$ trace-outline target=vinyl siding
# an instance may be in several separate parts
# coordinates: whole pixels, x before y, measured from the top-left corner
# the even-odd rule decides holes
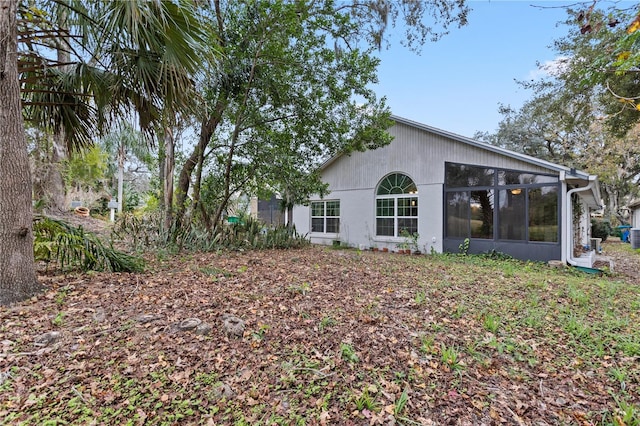
[[[558,175],[558,172],[501,155],[402,124],[398,123],[388,131],[396,138],[391,144],[379,149],[360,152],[338,158],[323,171],[323,179],[329,184],[330,190],[373,189],[383,177],[392,172],[402,172],[410,176],[417,185],[432,184],[443,184],[445,162],[452,162]]]

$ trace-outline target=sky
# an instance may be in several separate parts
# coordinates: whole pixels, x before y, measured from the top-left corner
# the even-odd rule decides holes
[[[393,39],[391,47],[380,52],[379,83],[373,87],[379,97],[385,96],[393,114],[431,126],[469,137],[478,131],[494,133],[501,119],[498,109],[500,104],[509,105],[517,109],[532,96],[531,92],[520,87],[515,80],[530,80],[539,76],[537,64],[552,61],[557,57],[552,48],[553,41],[567,34],[569,27],[558,22],[566,20],[567,15],[562,5],[575,4],[575,1],[521,1],[471,0],[468,4],[472,10],[465,27],[451,29],[450,33],[438,41],[425,44],[420,55],[410,51]]]

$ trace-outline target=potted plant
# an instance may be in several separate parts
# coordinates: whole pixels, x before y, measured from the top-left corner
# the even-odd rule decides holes
[[[418,244],[419,234],[416,232],[410,233],[405,229],[401,230],[401,235],[404,239],[403,242],[398,244],[398,247],[403,249],[408,254],[412,253],[417,254],[421,254]]]
[[[409,252],[408,247],[408,243],[406,242],[402,242],[397,244],[398,252],[400,254],[404,254],[408,252]]]

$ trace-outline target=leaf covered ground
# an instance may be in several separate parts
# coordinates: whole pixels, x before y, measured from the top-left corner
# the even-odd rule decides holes
[[[640,423],[640,331],[637,327],[640,291],[636,281],[621,274],[601,277],[531,263],[466,256],[414,256],[312,247],[295,250],[156,255],[143,274],[50,274],[40,276],[49,291],[24,303],[0,310],[0,423],[5,424],[235,424],[239,425],[294,424],[348,425],[399,424],[631,425]],[[232,316],[245,322],[240,337],[224,331],[224,320]],[[208,327],[182,331],[179,326],[190,320]],[[615,247],[626,257],[640,256],[626,247]]]

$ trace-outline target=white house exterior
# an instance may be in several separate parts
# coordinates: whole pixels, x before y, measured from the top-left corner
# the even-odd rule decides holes
[[[628,207],[630,211],[631,217],[631,223],[632,228],[640,228],[640,200],[634,200],[634,201],[630,203]]]
[[[396,123],[389,131],[395,138],[389,145],[378,149],[337,156],[327,161],[321,168],[322,178],[329,186],[329,193],[322,199],[312,197],[308,205],[299,205],[294,208],[293,219],[297,232],[308,235],[312,243],[331,244],[336,241],[356,247],[375,247],[393,250],[407,240],[406,235],[417,233],[419,251],[458,252],[460,244],[469,239],[468,253],[479,253],[494,250],[512,255],[517,258],[543,261],[560,260],[576,265],[592,267],[593,258],[577,258],[573,247],[589,244],[590,228],[587,224],[589,211],[600,207],[601,202],[597,177],[559,165],[514,152],[398,117],[393,117]],[[587,222],[576,220],[568,212],[578,209]]]

